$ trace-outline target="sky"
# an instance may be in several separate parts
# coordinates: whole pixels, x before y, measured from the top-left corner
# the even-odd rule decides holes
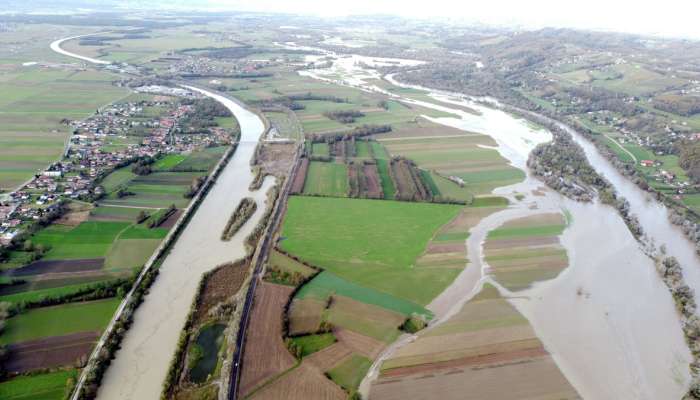
[[[525,28],[564,27],[625,32],[700,39],[700,0],[666,0],[662,1],[634,0],[464,0],[315,0],[207,0],[212,7],[241,10],[309,14],[325,16],[342,16],[356,14],[391,14],[415,18],[440,17],[499,26],[517,26]]]

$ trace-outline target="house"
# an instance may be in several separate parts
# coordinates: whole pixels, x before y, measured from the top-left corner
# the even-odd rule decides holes
[[[641,160],[640,163],[641,166],[646,167],[650,167],[654,166],[654,161],[652,160]]]

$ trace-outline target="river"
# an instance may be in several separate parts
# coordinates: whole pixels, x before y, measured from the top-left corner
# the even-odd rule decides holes
[[[229,99],[201,89],[188,87],[222,103],[237,117],[242,131],[241,143],[177,241],[161,267],[159,275],[142,304],[135,313],[134,322],[104,377],[98,393],[98,399],[159,399],[164,380],[197,289],[202,274],[220,264],[238,259],[245,255],[244,240],[257,224],[264,212],[267,191],[274,182],[268,178],[260,190],[251,193],[247,188],[254,178],[249,163],[265,126],[257,115]],[[259,205],[256,212],[229,242],[221,241],[220,236],[229,217],[241,200],[248,196],[253,197]]]
[[[50,47],[53,51],[66,56],[82,60],[94,64],[107,65],[112,63],[109,61],[101,60],[85,56],[80,55],[75,53],[69,52],[61,48],[61,44],[67,41],[80,38],[95,35],[98,33],[88,34],[75,36],[59,39],[51,43]],[[108,33],[106,32],[100,32],[103,33]]]
[[[536,144],[551,140],[551,134],[507,113],[483,105],[461,95],[401,84],[390,76],[383,78],[394,85],[425,90],[434,101],[408,98],[379,87],[376,82],[377,73],[358,63],[350,63],[356,56],[342,58],[330,53],[338,59],[330,68],[301,71],[305,76],[386,94],[397,100],[453,114],[446,118],[427,118],[434,122],[464,130],[489,135],[497,141],[499,153],[528,175],[524,182],[494,190],[499,194],[510,198],[512,205],[506,210],[490,215],[471,230],[467,245],[469,258],[468,266],[449,287],[428,305],[436,316],[428,330],[450,318],[475,294],[483,281],[493,282],[486,272],[489,268],[483,257],[483,243],[489,231],[512,219],[544,212],[568,211],[573,220],[560,239],[569,256],[569,267],[556,278],[549,281],[536,283],[529,289],[512,293],[496,284],[501,292],[528,320],[564,374],[584,399],[679,399],[686,392],[690,379],[688,364],[691,358],[671,295],[657,274],[653,261],[646,256],[615,209],[596,202],[587,204],[572,201],[548,189],[544,197],[532,193],[544,185],[528,173],[525,162]],[[574,132],[574,136],[583,146],[592,165],[628,198],[643,227],[658,244],[665,243],[669,253],[679,258],[692,286],[698,290],[698,261],[692,250],[692,244],[667,220],[664,208],[622,176],[598,153],[594,146]],[[373,365],[361,386],[361,392],[371,399],[371,385],[382,362],[412,339],[406,335],[387,349]],[[524,200],[518,201],[512,196],[515,192],[527,194]],[[465,112],[465,106],[478,112]],[[382,59],[372,58],[376,66]],[[308,62],[319,58],[312,55]]]

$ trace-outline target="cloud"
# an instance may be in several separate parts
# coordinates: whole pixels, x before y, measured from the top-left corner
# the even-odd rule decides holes
[[[518,25],[529,28],[552,27],[567,27],[587,29],[617,31],[672,36],[700,38],[700,25],[697,21],[700,14],[700,3],[686,0],[667,0],[661,3],[636,0],[587,0],[583,1],[551,0],[464,0],[460,1],[450,0],[381,0],[323,1],[301,0],[288,1],[280,0],[209,0],[210,6],[239,10],[312,14],[323,16],[342,16],[356,14],[391,14],[415,18],[438,17],[497,25]]]

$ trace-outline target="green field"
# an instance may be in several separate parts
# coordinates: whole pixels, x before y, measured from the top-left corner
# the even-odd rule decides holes
[[[349,392],[356,390],[372,364],[372,361],[365,357],[357,354],[352,354],[339,365],[328,372],[329,377],[335,382]]]
[[[269,256],[268,263],[272,266],[289,273],[300,273],[302,276],[307,277],[313,275],[316,271],[313,269],[281,253],[277,251],[272,251]]]
[[[304,357],[326,348],[336,342],[336,339],[333,333],[325,333],[321,334],[317,334],[294,337],[290,339],[293,343],[301,348],[301,356]]]
[[[371,304],[406,315],[410,315],[414,313],[428,316],[432,313],[415,303],[398,298],[379,291],[350,282],[339,277],[327,271],[324,271],[302,287],[298,292],[296,297],[302,299],[309,297],[324,300],[333,295],[345,296],[367,304]]]
[[[375,289],[421,305],[426,304],[452,281],[459,271],[455,270],[415,268],[416,260],[426,247],[428,242],[439,228],[454,218],[461,210],[461,206],[373,200],[309,197],[294,196],[289,199],[288,209],[282,229],[281,248],[286,251],[327,270],[350,282]]]
[[[186,156],[179,154],[170,154],[160,159],[153,164],[153,169],[157,171],[169,171],[185,160]]]
[[[133,207],[145,207],[152,208],[156,207],[165,208],[172,204],[179,208],[184,208],[190,200],[184,196],[193,180],[203,174],[200,172],[155,172],[148,175],[142,176],[132,176],[129,180],[125,182],[120,178],[119,185],[124,187],[133,194],[120,198],[118,197],[116,192],[111,192],[105,199],[100,202],[104,205],[117,205]],[[185,163],[186,159],[178,164],[178,166]],[[112,182],[108,182],[112,188]],[[116,172],[121,174],[121,170]]]
[[[53,225],[40,231],[32,237],[31,241],[36,245],[41,244],[51,249],[45,254],[44,258],[49,260],[66,259],[99,258],[105,256],[112,243],[119,234],[128,227],[130,223],[120,222],[108,222],[86,221],[72,229],[61,226]]]
[[[136,177],[137,175],[131,172],[131,168],[128,166],[113,171],[102,180],[101,184],[105,190],[106,193],[110,193],[118,189],[119,187],[127,185],[130,181]]]
[[[69,379],[74,383],[77,376],[77,372],[72,370],[60,371],[28,376],[20,376],[0,383],[0,398],[4,400],[63,400],[68,390],[67,386]]]
[[[347,197],[348,191],[348,187],[347,166],[344,164],[328,162],[322,162],[312,161],[309,166],[303,192],[304,194],[329,196],[334,197]]]
[[[417,127],[407,127],[399,130],[390,138],[384,139],[380,138],[380,142],[393,154],[404,156],[414,161],[422,169],[439,172],[442,176],[457,176],[465,182],[463,188],[445,179],[433,178],[438,189],[448,197],[469,201],[475,195],[490,194],[495,188],[509,185],[524,180],[524,172],[512,166],[495,150],[487,147],[497,146],[489,136],[478,134],[469,134],[450,128],[438,126],[433,123]]]
[[[7,325],[4,332],[0,336],[0,344],[8,344],[54,336],[58,336],[87,331],[100,331],[108,324],[121,299],[114,298],[110,299],[81,303],[71,303],[63,305],[29,310],[7,320]]]
[[[47,69],[36,66],[29,67],[11,66],[0,72],[0,134],[0,190],[10,190],[27,180],[35,173],[60,157],[72,128],[59,122],[64,118],[76,120],[86,118],[98,108],[128,95],[128,89],[112,86],[111,81],[119,78],[115,75],[94,71],[77,71],[70,69]]]
[[[221,158],[229,147],[227,146],[218,146],[216,147],[211,147],[195,151],[190,154],[182,161],[171,170],[175,171],[192,171],[207,172],[211,170]]]
[[[0,296],[0,301],[5,301],[13,303],[30,302],[37,301],[43,298],[52,297],[57,297],[77,292],[89,288],[95,284],[95,282],[92,283],[68,285],[59,287],[26,291]]]
[[[322,142],[320,143],[313,143],[312,148],[312,154],[315,156],[328,156],[330,155],[328,143]]]
[[[391,178],[389,170],[389,161],[385,159],[377,159],[377,168],[380,176],[384,198],[387,199],[395,199],[396,189],[393,181]]]
[[[143,266],[153,253],[161,242],[161,239],[119,239],[114,244],[106,256],[105,264],[105,268],[109,270],[128,269]]]

